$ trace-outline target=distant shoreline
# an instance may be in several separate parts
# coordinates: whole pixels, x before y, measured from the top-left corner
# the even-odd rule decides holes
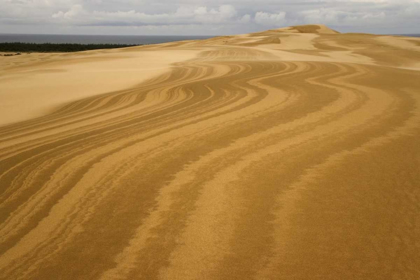
[[[394,34],[391,36],[397,36],[412,37],[420,37],[420,34]]]
[[[158,36],[160,35],[152,36],[145,36],[141,35],[137,36],[115,35],[66,35],[24,34],[0,34],[0,43],[20,42],[21,43],[52,43],[63,44],[67,43],[74,44],[113,44],[136,45],[155,44],[173,42],[177,41],[207,39],[215,36]]]
[[[72,44],[66,43],[62,44],[52,43],[40,43],[42,44],[34,43],[28,43],[13,42],[9,43],[0,43],[0,52],[13,52],[22,53],[35,52],[39,53],[60,52],[73,52],[93,50],[102,49],[110,49],[131,47],[136,46],[140,46],[140,44]],[[12,56],[7,54],[3,56]]]

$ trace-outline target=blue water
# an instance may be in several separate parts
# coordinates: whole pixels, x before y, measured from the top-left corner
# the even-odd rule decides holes
[[[214,37],[212,36],[129,36],[107,35],[52,35],[30,34],[0,34],[0,43],[9,42],[36,43],[66,43],[89,44],[154,44],[178,41],[187,40],[204,39]]]

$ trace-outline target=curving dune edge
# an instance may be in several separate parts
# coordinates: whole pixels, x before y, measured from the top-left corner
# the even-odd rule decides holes
[[[27,54],[0,58],[0,279],[306,279],[420,279],[420,39],[366,34],[341,34],[321,24],[291,27],[256,33],[121,49],[67,54]]]

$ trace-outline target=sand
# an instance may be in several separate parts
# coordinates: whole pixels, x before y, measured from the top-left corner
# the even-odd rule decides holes
[[[257,33],[113,50],[105,50],[66,54],[26,54],[0,59],[0,279],[323,279],[420,279],[420,41],[414,38],[357,34],[341,34],[321,24],[286,28]]]
[[[15,58],[6,57],[2,58],[6,63],[10,63],[12,67],[8,67],[1,72],[0,77],[1,88],[0,99],[0,125],[26,120],[44,115],[55,110],[65,104],[88,97],[133,87],[147,80],[169,71],[172,63],[192,59],[196,52],[179,50],[140,51],[141,47],[119,52],[112,50],[91,51],[64,55],[54,54],[25,54]]]

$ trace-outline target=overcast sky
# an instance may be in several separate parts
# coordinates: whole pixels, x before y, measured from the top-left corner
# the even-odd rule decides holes
[[[134,35],[223,35],[245,33],[293,25],[316,23],[325,24],[332,28],[342,32],[364,32],[386,34],[397,34],[420,33],[420,0],[302,0],[179,0],[21,0],[0,0],[0,33],[85,34]]]

